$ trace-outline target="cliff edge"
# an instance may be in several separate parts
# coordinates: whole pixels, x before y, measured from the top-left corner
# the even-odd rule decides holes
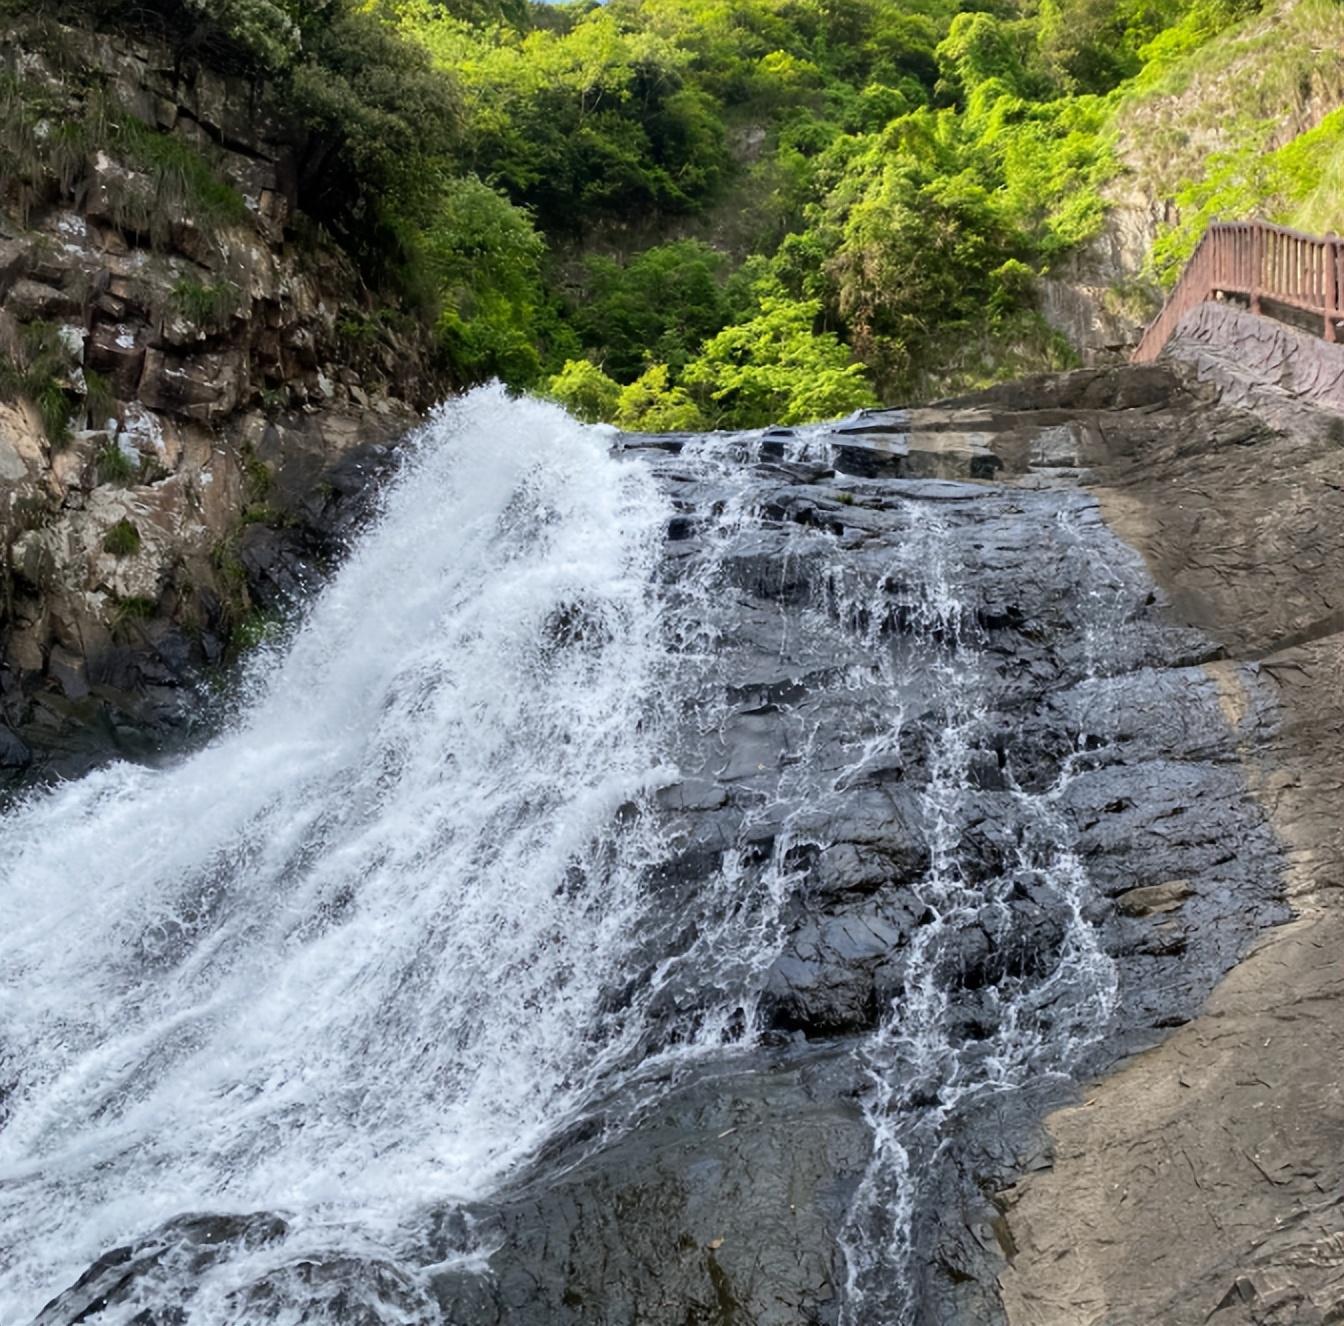
[[[424,330],[366,285],[348,255],[297,208],[296,129],[271,115],[255,82],[206,67],[169,46],[32,19],[6,31],[0,81],[4,128],[0,132],[0,708],[0,777],[42,762],[68,773],[108,751],[147,752],[167,726],[190,720],[189,678],[268,629],[272,614],[302,589],[307,568],[327,555],[346,499],[362,485],[347,472],[370,447],[404,432],[435,393]]]

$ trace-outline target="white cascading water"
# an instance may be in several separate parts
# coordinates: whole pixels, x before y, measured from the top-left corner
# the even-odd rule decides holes
[[[484,389],[445,411],[427,430],[378,523],[320,599],[243,722],[204,751],[167,770],[114,765],[16,810],[0,823],[0,1079],[7,1089],[0,1143],[0,1295],[4,1322],[26,1321],[100,1253],[186,1210],[298,1212],[289,1248],[306,1237],[337,1247],[347,1238],[396,1248],[403,1220],[424,1201],[479,1195],[571,1112],[638,1033],[637,1021],[604,1026],[599,999],[640,915],[639,871],[658,847],[617,809],[666,778],[646,718],[661,648],[652,578],[669,512],[647,470],[609,457],[609,437],[575,424],[554,408]],[[193,1321],[204,1321],[257,1268],[226,1264],[200,1287]]]
[[[861,1053],[872,1082],[865,1106],[875,1148],[841,1237],[848,1269],[842,1326],[909,1326],[919,1320],[921,1279],[914,1240],[916,1219],[957,1115],[992,1093],[1014,1090],[1045,1076],[1066,1074],[1107,1031],[1117,996],[1116,970],[1082,911],[1091,891],[1082,863],[1068,847],[1071,834],[1054,806],[1074,769],[1068,759],[1053,787],[1032,794],[1011,779],[1011,743],[1005,754],[1018,844],[1008,870],[986,881],[967,878],[960,853],[964,801],[973,793],[972,755],[993,712],[992,671],[984,655],[985,635],[959,582],[944,517],[935,503],[918,509],[918,525],[900,554],[894,577],[916,593],[909,623],[916,650],[927,655],[923,700],[933,717],[932,749],[920,806],[931,852],[928,869],[913,891],[927,912],[907,951],[904,988]],[[954,1003],[964,976],[956,943],[959,931],[982,929],[994,946],[1010,940],[1012,918],[1006,900],[1025,881],[1054,902],[1064,917],[1064,933],[1052,971],[1021,978],[1009,975],[985,987],[980,1029],[972,1040],[959,1028]],[[1104,623],[1090,613],[1084,627],[1088,673],[1095,668],[1096,635],[1103,625],[1114,631],[1116,616],[1103,611]],[[1065,513],[1059,524],[1085,575],[1093,558]],[[1086,601],[1094,607],[1101,592],[1089,585]]]
[[[939,507],[924,485],[911,490],[912,532],[891,566],[861,566],[829,531],[786,524],[780,536],[810,582],[799,626],[778,642],[780,677],[801,657],[840,660],[826,686],[850,696],[841,773],[813,768],[816,720],[781,710],[790,748],[744,821],[771,821],[769,859],[730,847],[684,917],[661,916],[648,874],[678,850],[652,807],[659,787],[718,774],[711,737],[735,717],[724,689],[736,603],[724,571],[779,481],[752,471],[761,439],[697,439],[675,459],[612,458],[609,433],[577,425],[553,407],[483,388],[440,412],[419,438],[379,517],[286,646],[254,665],[252,707],[208,748],[162,770],[116,765],[23,803],[0,820],[0,1324],[26,1323],[100,1255],[189,1212],[283,1212],[286,1237],[190,1268],[166,1261],[146,1277],[145,1302],[190,1294],[190,1326],[236,1323],[246,1292],[308,1250],[393,1259],[422,1275],[424,1212],[490,1194],[543,1142],[616,1087],[653,1080],[645,1069],[747,1045],[766,973],[785,940],[784,908],[798,881],[790,854],[872,760],[899,749],[916,658],[921,719],[935,730],[921,805],[932,861],[916,892],[934,919],[913,932],[902,998],[863,1045],[875,1150],[842,1239],[850,1274],[844,1313],[853,1326],[894,1326],[914,1320],[910,1235],[922,1164],[941,1146],[944,1123],[971,1097],[1067,1067],[1105,1027],[1115,979],[1079,909],[1085,882],[1047,793],[1014,792],[1022,845],[1015,871],[1045,882],[1072,916],[1054,973],[990,992],[1002,1002],[991,1035],[970,1045],[948,1034],[949,972],[943,942],[964,920],[991,926],[1005,882],[971,884],[958,868],[958,808],[985,702],[979,629],[960,594]],[[674,509],[660,466],[703,494],[694,549],[669,571],[664,540]],[[901,645],[886,630],[891,580],[916,587]],[[787,442],[793,460],[826,458],[820,432]],[[99,1326],[128,1326],[136,1302],[98,1315]],[[415,1302],[416,1324],[440,1320],[427,1290]],[[401,1301],[376,1320],[410,1321]],[[688,754],[686,728],[710,735]],[[733,775],[750,801],[751,771]],[[305,1324],[325,1320],[305,1298]]]

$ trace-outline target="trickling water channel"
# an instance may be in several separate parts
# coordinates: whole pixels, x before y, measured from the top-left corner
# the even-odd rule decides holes
[[[159,771],[118,765],[28,801],[0,821],[0,1321],[57,1323],[561,1321],[594,1291],[571,1264],[550,1299],[504,1303],[513,1249],[491,1212],[603,1164],[669,1100],[725,1100],[725,1071],[797,1076],[815,1101],[830,1057],[835,1117],[864,1123],[864,1156],[788,1199],[790,1237],[813,1241],[821,1285],[767,1287],[777,1318],[920,1323],[950,1165],[964,1164],[981,1101],[1072,1072],[1109,1031],[1125,982],[1102,934],[1110,909],[1085,865],[1077,806],[1125,740],[1125,677],[1150,660],[1175,661],[1190,641],[1159,623],[1142,569],[1103,529],[1090,498],[1051,481],[1011,486],[836,475],[837,436],[711,438],[611,455],[609,435],[487,389],[447,409],[425,431],[377,521],[284,649],[254,665],[254,701],[232,729],[201,752]],[[707,1283],[707,1322],[739,1311],[731,1248],[675,1204],[695,1187],[679,1180],[652,1201],[669,1256]],[[716,1153],[693,1181],[717,1192],[731,1163]],[[639,1320],[701,1320],[666,1298]],[[553,1230],[522,1277],[544,1282]],[[706,1147],[738,1144],[734,1124],[710,1127]]]
[[[993,743],[994,679],[984,654],[987,634],[972,608],[974,597],[958,584],[946,521],[936,506],[922,511],[899,557],[897,575],[914,601],[909,607],[910,636],[928,655],[923,698],[930,715],[928,778],[920,798],[929,847],[928,868],[912,890],[924,914],[905,952],[903,988],[860,1053],[872,1082],[865,1109],[874,1134],[874,1151],[842,1236],[849,1266],[843,1321],[918,1321],[920,1278],[916,1271],[919,1202],[930,1195],[953,1119],[983,1095],[1020,1089],[1030,1078],[1067,1073],[1108,1030],[1116,999],[1116,970],[1084,912],[1092,886],[1071,844],[1069,826],[1052,807],[1073,764],[1066,760],[1057,779],[1041,790],[1026,790],[1014,779],[1012,740],[995,746],[1004,797],[999,828],[1010,827],[1013,840],[997,874],[977,878],[968,872],[961,843],[975,810],[968,802],[986,783],[975,756]],[[975,980],[968,971],[964,937],[969,931],[982,938]],[[1030,910],[1013,909],[1013,899],[1030,898]],[[1124,619],[1104,623],[1113,633]]]

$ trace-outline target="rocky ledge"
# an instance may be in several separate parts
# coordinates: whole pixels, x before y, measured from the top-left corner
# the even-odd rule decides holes
[[[265,629],[284,581],[291,591],[300,568],[277,566],[282,547],[299,548],[311,562],[340,525],[355,452],[403,433],[433,390],[421,336],[409,321],[385,316],[344,255],[296,212],[292,130],[268,117],[248,82],[219,75],[166,48],[32,19],[4,32],[5,127],[0,153],[0,519],[0,781],[33,763],[69,772],[110,749],[143,753],[185,715],[182,689],[198,669]],[[61,120],[83,126],[80,150],[69,161],[59,155]]]

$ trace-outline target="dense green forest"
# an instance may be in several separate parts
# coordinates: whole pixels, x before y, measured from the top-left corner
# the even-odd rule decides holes
[[[1102,226],[1118,126],[1144,92],[1178,77],[1222,31],[1254,21],[1265,0],[618,0],[541,4],[512,0],[138,0],[133,15],[153,14],[190,48],[250,71],[313,140],[300,184],[302,205],[404,309],[432,323],[446,376],[459,386],[491,377],[555,396],[582,417],[652,430],[806,421],[1070,362],[1071,351],[1034,310],[1036,278]],[[1343,111],[1277,153],[1248,131],[1245,147],[1178,181],[1185,219],[1160,244],[1152,275],[1174,272],[1206,220],[1276,202],[1277,213],[1319,224],[1344,133]],[[106,23],[132,14],[124,0],[63,0],[64,8]]]

